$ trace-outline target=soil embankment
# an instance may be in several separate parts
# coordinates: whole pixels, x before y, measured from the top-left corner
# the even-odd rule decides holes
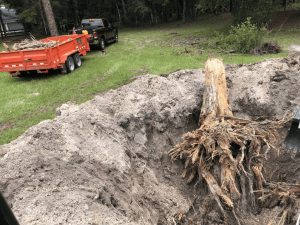
[[[57,117],[53,120],[45,121],[31,128],[21,137],[9,144],[0,147],[0,190],[7,198],[21,224],[32,225],[46,224],[50,225],[69,224],[94,225],[98,224],[105,225],[127,224],[134,225],[175,224],[174,216],[184,214],[186,217],[184,224],[189,224],[190,219],[196,224],[224,224],[216,211],[217,207],[208,198],[208,190],[199,187],[197,183],[189,185],[180,177],[181,163],[172,163],[167,153],[180,139],[182,134],[197,127],[203,91],[203,73],[199,70],[186,70],[176,72],[167,76],[156,76],[148,75],[137,78],[130,84],[97,96],[92,100],[80,105],[64,104],[57,111]],[[235,114],[241,117],[274,117],[281,116],[288,110],[292,110],[300,105],[300,96],[298,92],[300,85],[300,59],[297,55],[286,59],[274,59],[251,65],[228,66],[227,71],[231,105]],[[272,172],[272,178],[279,181],[300,182],[300,158],[291,160],[283,157],[266,167],[266,174]],[[245,215],[244,224],[266,224],[273,219],[280,206],[273,209],[262,209],[258,215]]]

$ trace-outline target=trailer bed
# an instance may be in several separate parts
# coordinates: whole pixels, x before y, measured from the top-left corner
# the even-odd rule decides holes
[[[12,75],[28,71],[37,71],[43,73],[47,72],[52,69],[60,69],[64,68],[68,57],[72,57],[73,55],[78,54],[81,56],[85,56],[90,49],[88,41],[89,36],[82,34],[74,34],[70,35],[50,37],[40,40],[43,42],[55,41],[60,42],[55,46],[50,48],[32,49],[23,50],[15,51],[10,51],[0,52],[0,72],[8,72],[12,74]]]

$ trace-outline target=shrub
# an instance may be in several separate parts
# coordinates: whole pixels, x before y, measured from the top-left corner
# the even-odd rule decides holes
[[[230,30],[228,35],[220,35],[219,38],[219,43],[223,48],[233,50],[240,53],[250,53],[251,50],[261,45],[265,31],[264,30],[259,28],[253,23],[252,23],[250,18],[247,18],[246,21],[236,26],[231,27],[231,30]]]

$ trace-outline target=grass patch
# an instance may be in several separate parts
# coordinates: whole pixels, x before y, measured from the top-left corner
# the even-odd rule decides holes
[[[227,54],[218,52],[205,42],[199,44],[199,48],[203,48],[204,52],[199,52],[196,47],[184,44],[177,46],[171,46],[163,44],[173,39],[175,33],[177,37],[185,39],[191,36],[197,36],[205,39],[209,39],[212,33],[226,29],[231,25],[231,18],[226,15],[212,18],[203,18],[198,22],[185,24],[175,23],[144,29],[125,29],[120,31],[120,43],[109,46],[105,55],[97,51],[93,51],[84,57],[83,66],[72,73],[67,75],[54,74],[44,75],[35,78],[31,77],[22,79],[16,78],[11,78],[8,74],[0,73],[0,128],[3,127],[0,131],[0,144],[8,143],[20,135],[31,126],[43,120],[53,118],[55,113],[55,109],[65,102],[70,101],[78,103],[84,102],[97,93],[109,90],[130,81],[132,77],[146,73],[158,74],[167,73],[180,69],[193,68],[199,68],[203,66],[208,57],[215,56],[222,57],[225,63],[236,64],[240,64],[257,62],[267,58],[286,56],[286,52],[276,55],[271,55],[257,56],[237,54]],[[269,38],[278,42],[285,50],[291,44],[300,44],[299,36],[300,30],[291,30],[288,32],[280,31],[269,34]],[[190,49],[190,52],[185,52],[186,48]]]

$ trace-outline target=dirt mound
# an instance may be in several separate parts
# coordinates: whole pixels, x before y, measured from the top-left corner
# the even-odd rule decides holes
[[[266,60],[262,62],[250,65],[227,66],[227,70],[229,77],[228,81],[230,89],[229,93],[233,108],[233,111],[244,116],[246,115],[254,117],[263,117],[267,118],[270,117],[281,116],[289,110],[294,110],[300,103],[300,96],[298,93],[300,86],[299,75],[300,77],[300,54],[296,54],[284,59],[278,59]]]
[[[180,139],[181,134],[196,125],[201,97],[202,81],[202,74],[197,71],[187,71],[173,74],[167,77],[149,76],[140,77],[135,81],[121,88],[96,97],[91,101],[81,105],[63,105],[58,111],[59,116],[53,120],[43,122],[27,131],[22,137],[10,144],[2,147],[2,151],[8,151],[0,161],[0,190],[5,194],[21,224],[82,224],[165,224],[172,219],[173,215],[179,211],[186,211],[190,205],[192,200],[191,190],[179,176],[179,169],[171,163],[165,151]]]
[[[120,88],[95,97],[94,99],[81,105],[65,104],[57,110],[58,116],[53,120],[45,121],[31,128],[22,136],[13,142],[0,148],[0,190],[7,198],[21,224],[32,225],[45,224],[49,225],[68,224],[94,225],[99,224],[130,224],[134,225],[159,224],[175,224],[180,216],[183,224],[201,224],[224,224],[216,210],[215,203],[210,200],[208,190],[200,189],[198,183],[187,185],[179,175],[183,165],[179,163],[173,164],[166,153],[180,140],[182,134],[197,127],[203,89],[203,74],[197,70],[175,72],[166,77],[149,75],[138,78],[131,83]],[[300,58],[296,57],[286,59],[270,60],[252,65],[231,66],[227,68],[229,75],[230,98],[235,112],[244,117],[266,116],[271,117],[282,115],[287,109],[291,109],[299,104],[297,93],[300,83],[297,78],[300,74]],[[273,172],[273,176],[277,176],[280,181],[282,174],[286,174],[286,178],[296,182],[300,180],[299,158],[295,158],[285,169],[280,166],[288,161],[278,161],[279,169]],[[273,211],[262,209],[257,217],[250,213],[245,216],[244,224],[265,224],[275,217],[278,206]]]

